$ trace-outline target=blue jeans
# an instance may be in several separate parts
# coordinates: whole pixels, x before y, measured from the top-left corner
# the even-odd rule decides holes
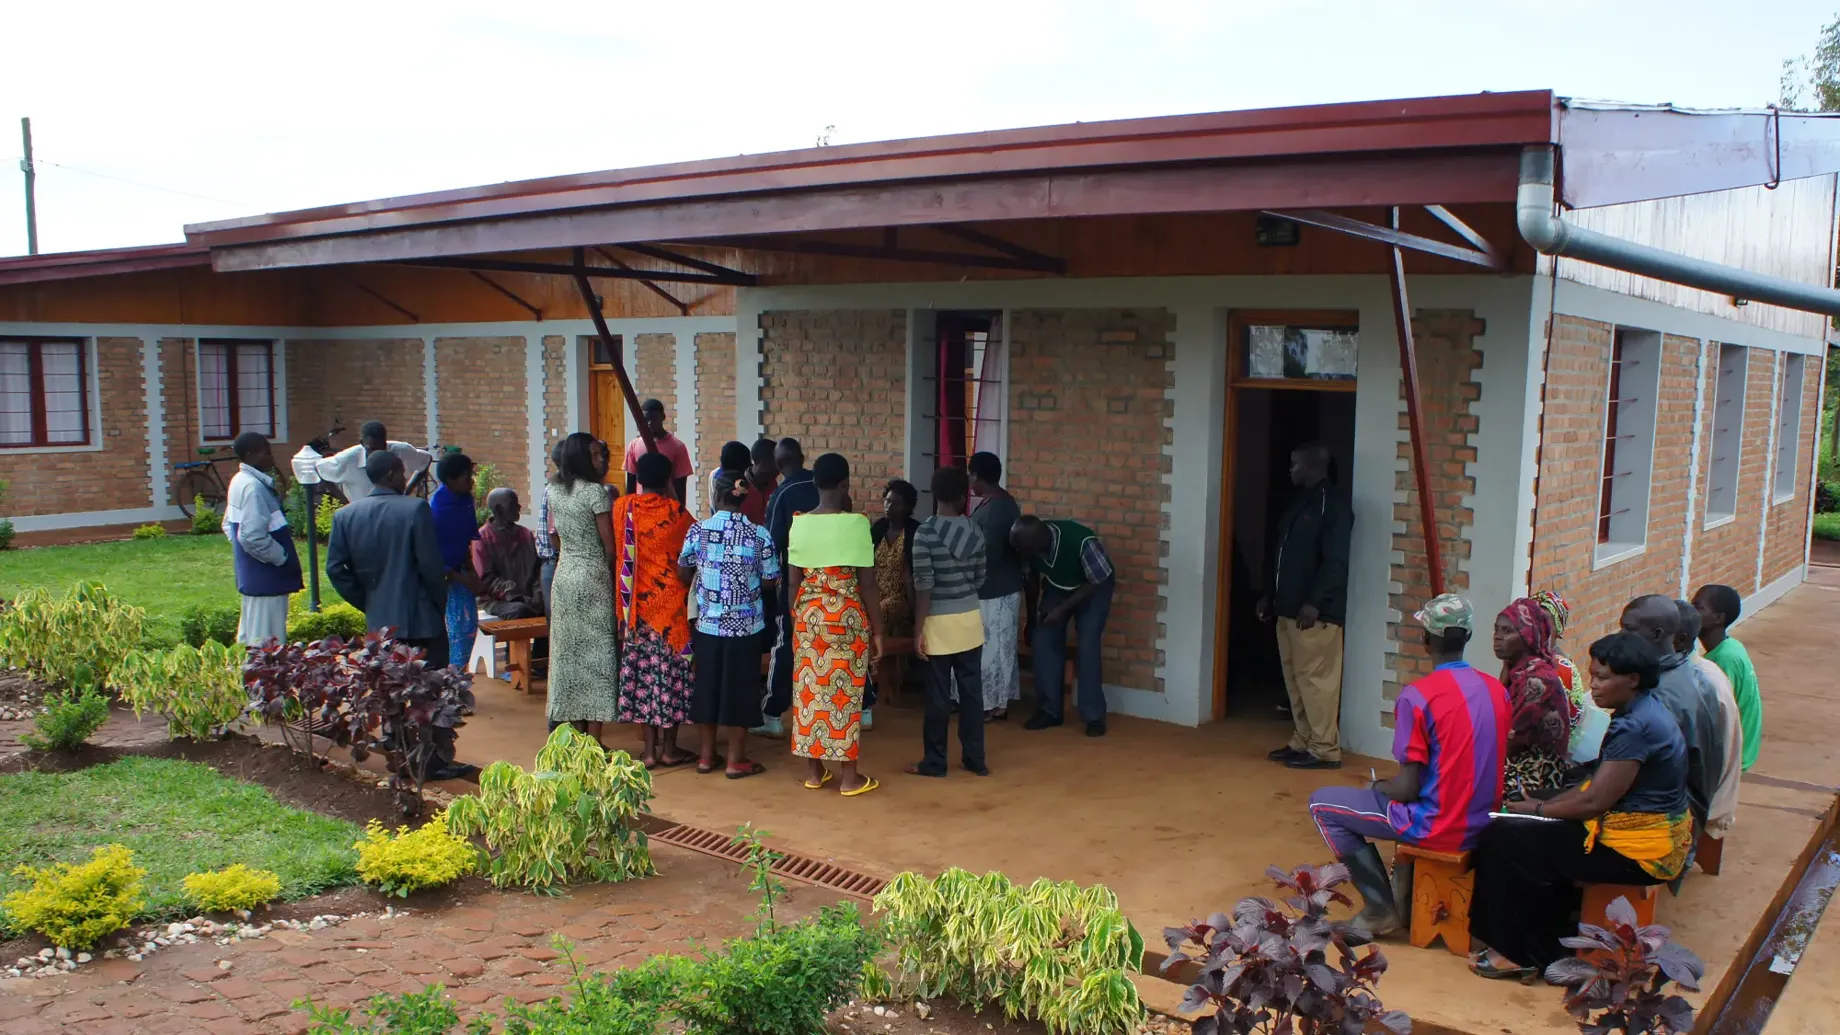
[[[449,585],[445,616],[448,645],[448,665],[464,669],[470,659],[476,640],[478,612],[475,594],[456,582]]]
[[[1051,624],[1043,620],[1043,616],[1068,599],[1070,592],[1044,584],[1032,641],[1033,673],[1039,708],[1051,721],[1064,721],[1063,699],[1067,625],[1070,620],[1076,628],[1076,704],[1082,719],[1088,723],[1103,721],[1106,716],[1106,704],[1101,676],[1101,642],[1116,582],[1109,580],[1072,609],[1067,619]]]

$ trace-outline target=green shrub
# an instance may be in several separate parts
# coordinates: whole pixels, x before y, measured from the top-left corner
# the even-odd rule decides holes
[[[0,613],[0,662],[24,668],[59,687],[110,686],[112,673],[124,656],[140,642],[145,621],[144,610],[121,603],[101,583],[76,584],[62,599],[55,599],[42,588],[27,589]]]
[[[498,467],[491,463],[476,464],[474,475],[474,494],[476,524],[482,526],[490,520],[491,514],[486,504],[486,500],[491,491],[504,485],[503,477]]]
[[[304,594],[297,594],[293,601],[301,602],[301,609],[295,610],[291,601],[287,630],[288,641],[294,643],[311,643],[336,635],[345,641],[362,640],[367,630],[365,615],[352,605],[341,602],[322,606],[322,610],[316,613],[304,609]]]
[[[201,494],[193,498],[194,510],[191,522],[191,534],[203,536],[221,535],[223,518],[221,512],[209,504]]]
[[[318,541],[323,542],[329,541],[334,516],[345,504],[342,500],[329,496],[322,496],[314,523],[315,533]]]
[[[547,889],[582,878],[608,883],[655,874],[644,833],[638,827],[638,817],[652,797],[651,775],[625,751],[607,752],[592,738],[565,724],[554,730],[537,756],[535,771],[528,772],[506,761],[495,762],[480,774],[479,793],[456,798],[446,811],[446,827],[461,838],[482,834],[493,855],[488,872],[494,885]]]
[[[896,954],[895,987],[927,998],[948,995],[971,1006],[999,1002],[1008,1017],[1038,1020],[1052,1033],[1080,1032],[1095,1035],[1127,1035],[1135,1030],[1144,1010],[1126,974],[1141,967],[1144,940],[1119,910],[1115,895],[1102,885],[1088,888],[1041,879],[1026,887],[1015,885],[999,872],[978,876],[954,867],[932,880],[911,872],[899,874],[873,902]]]
[[[250,868],[238,862],[221,870],[194,873],[184,877],[182,883],[188,901],[204,912],[238,912],[251,910],[278,897],[281,891],[280,877],[272,871]]]
[[[135,528],[132,534],[133,540],[144,540],[164,538],[168,535],[166,528],[162,525],[157,523],[150,523]]]
[[[1812,534],[1814,538],[1826,540],[1840,540],[1840,513],[1834,514],[1815,514],[1813,523]]]
[[[354,1020],[352,1009],[316,1006],[308,1000],[295,1000],[293,1007],[308,1010],[310,1017],[306,1035],[446,1035],[459,1024],[458,1010],[440,984],[431,984],[419,993],[373,995],[362,1013],[366,1020]],[[483,1034],[490,1029],[476,1022],[465,1029],[470,1033]]]
[[[20,738],[26,746],[37,751],[57,750],[73,753],[108,720],[109,708],[107,699],[92,686],[86,686],[80,691],[64,691],[46,698],[47,711],[34,716],[36,732],[26,734]]]
[[[416,891],[443,886],[477,871],[479,853],[468,841],[449,832],[442,814],[438,814],[421,827],[412,831],[404,825],[391,834],[376,819],[369,822],[364,839],[353,845],[358,852],[357,873],[365,883],[374,885],[387,894],[404,897]]]
[[[853,904],[845,903],[823,908],[817,917],[772,931],[726,942],[722,953],[705,955],[686,971],[692,978],[681,987],[675,1011],[689,1032],[699,1035],[804,1035],[825,1030],[825,1015],[855,994],[864,966],[874,959],[882,944],[879,935],[863,927]]]
[[[139,718],[144,711],[156,711],[167,720],[169,739],[206,740],[242,716],[249,702],[244,680],[245,648],[238,643],[228,646],[209,640],[200,648],[182,644],[163,651],[134,651],[127,656],[116,671],[116,683],[124,700]]]
[[[180,636],[183,642],[195,648],[201,647],[207,642],[215,642],[227,646],[236,643],[236,634],[241,615],[239,605],[193,605],[182,612],[180,620]]]
[[[14,526],[10,519],[0,518],[0,550],[9,549],[16,534]]]
[[[12,926],[40,932],[61,948],[89,949],[104,937],[128,925],[145,904],[140,895],[145,870],[134,865],[130,851],[119,844],[97,848],[88,862],[78,864],[58,863],[42,868],[19,865],[13,874],[31,879],[31,887],[7,895],[0,904]]]

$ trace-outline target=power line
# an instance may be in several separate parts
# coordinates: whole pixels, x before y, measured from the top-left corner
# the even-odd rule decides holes
[[[145,189],[224,204],[248,207],[248,203],[240,201],[205,195],[147,183],[98,172],[40,158],[34,158],[33,165],[51,166],[67,171],[139,187]]]

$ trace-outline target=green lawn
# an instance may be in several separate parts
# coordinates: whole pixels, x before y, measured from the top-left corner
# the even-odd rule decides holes
[[[57,594],[82,581],[99,581],[127,603],[146,609],[149,620],[145,639],[156,644],[178,642],[180,615],[191,606],[234,606],[238,604],[229,544],[221,535],[198,536],[180,535],[144,541],[133,540],[16,550],[0,554],[0,596],[11,596],[24,589],[40,585]],[[339,602],[339,597],[322,577],[322,603]],[[307,557],[301,543],[303,565]]]
[[[143,885],[149,919],[185,914],[181,879],[188,874],[240,863],[279,874],[285,898],[294,899],[355,881],[357,827],[351,823],[283,806],[261,787],[232,780],[201,764],[165,759],[129,757],[116,762],[67,773],[28,772],[0,777],[0,870],[0,895],[27,883],[10,872],[17,865],[85,861],[96,847],[118,842],[132,850],[135,864],[149,871]]]
[[[1814,538],[1828,540],[1840,540],[1840,513],[1823,513],[1814,515],[1813,534]]]

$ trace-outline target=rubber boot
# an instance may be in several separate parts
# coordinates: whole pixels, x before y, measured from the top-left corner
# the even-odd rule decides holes
[[[1388,871],[1376,847],[1369,841],[1360,850],[1339,859],[1348,869],[1354,886],[1361,894],[1365,906],[1351,925],[1356,932],[1371,939],[1382,937],[1400,929],[1404,925],[1395,906],[1394,892]]]

